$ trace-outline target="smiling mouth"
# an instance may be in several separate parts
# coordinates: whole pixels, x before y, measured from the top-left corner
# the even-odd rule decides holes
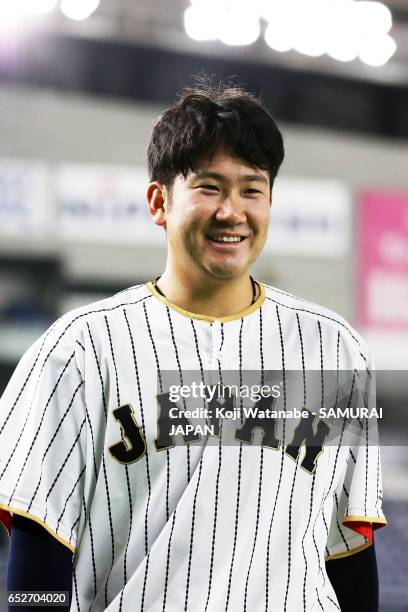
[[[236,247],[240,245],[244,241],[246,237],[237,235],[236,236],[224,235],[207,235],[206,238],[212,243],[220,246],[227,247]]]

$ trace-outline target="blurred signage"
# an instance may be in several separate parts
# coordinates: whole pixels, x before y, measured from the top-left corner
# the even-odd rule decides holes
[[[49,198],[48,169],[46,163],[34,161],[21,161],[9,159],[0,159],[0,236],[7,237],[28,239],[33,238],[40,238],[46,235],[52,227],[53,221],[49,212]]]
[[[120,244],[164,244],[164,230],[154,224],[148,213],[146,197],[146,187],[148,183],[147,173],[143,166],[137,167],[121,167],[79,164],[59,165],[56,177],[56,194],[58,221],[58,232],[64,241],[105,242]]]
[[[290,177],[278,178],[273,189],[270,232],[266,248],[272,252],[294,255],[304,255],[330,257],[341,257],[348,253],[350,245],[351,211],[351,192],[346,185],[338,181]]]
[[[359,295],[358,306],[359,322],[361,326],[370,329],[399,331],[404,330],[408,332],[408,192],[404,194],[371,191],[362,194],[360,202],[359,243],[359,282],[358,287]]]

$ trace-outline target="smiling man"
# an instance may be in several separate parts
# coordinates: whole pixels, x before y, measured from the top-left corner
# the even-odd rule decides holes
[[[191,310],[219,317],[237,313],[249,304],[253,289],[248,271],[264,246],[268,232],[271,203],[272,179],[267,172],[237,157],[236,153],[223,145],[211,154],[211,158],[196,160],[197,167],[184,178],[182,174],[176,177],[170,188],[156,180],[147,189],[150,212],[155,223],[167,228],[168,254],[166,269],[160,279],[160,285],[169,299],[177,296],[177,304]]]
[[[248,371],[264,386],[269,371],[279,372],[279,382],[272,397],[261,398],[264,416],[276,400],[288,408],[288,373],[331,370],[353,372],[350,397],[371,385],[371,358],[363,340],[341,316],[254,279],[249,272],[267,240],[274,181],[284,156],[282,137],[273,119],[257,97],[240,88],[206,83],[186,91],[155,123],[148,150],[150,178],[146,196],[152,221],[167,233],[167,263],[160,277],[64,315],[25,353],[0,402],[0,518],[9,526],[12,519],[8,590],[72,590],[71,610],[171,612],[267,611],[358,610],[373,612],[378,608],[378,584],[372,531],[386,523],[382,510],[380,450],[368,440],[368,425],[362,422],[358,441],[324,445],[328,427],[307,418],[294,424],[276,423],[242,418],[243,397],[217,397],[214,391],[223,389],[227,372],[234,372],[240,389]],[[202,383],[192,382],[189,390],[209,389],[192,408],[209,410],[212,428],[193,429],[187,415],[189,372],[197,372]],[[241,416],[226,423],[212,418],[210,410],[222,406]],[[303,384],[304,409],[317,408],[310,388]],[[181,393],[178,403],[172,403],[168,375]],[[235,443],[227,443],[224,434],[232,424]]]

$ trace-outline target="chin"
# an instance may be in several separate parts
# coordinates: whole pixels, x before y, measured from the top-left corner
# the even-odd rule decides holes
[[[212,275],[225,280],[231,280],[239,277],[243,275],[247,271],[248,267],[235,267],[215,266],[211,266],[208,270]]]

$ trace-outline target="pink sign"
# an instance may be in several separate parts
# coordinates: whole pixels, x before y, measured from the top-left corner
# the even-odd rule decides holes
[[[362,194],[360,198],[358,240],[359,261],[358,298],[358,321],[360,326],[374,330],[408,330],[408,193],[370,191]]]

